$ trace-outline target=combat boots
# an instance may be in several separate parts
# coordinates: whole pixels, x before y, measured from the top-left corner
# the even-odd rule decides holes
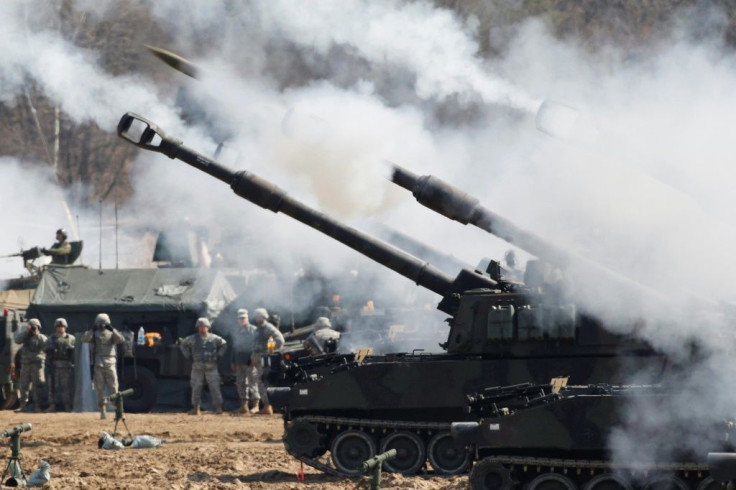
[[[254,402],[253,408],[251,410],[250,408],[250,413],[252,414],[256,414],[259,413],[260,409],[260,399],[256,399]]]
[[[44,412],[47,413],[52,413],[56,412],[55,406],[52,404],[50,404],[45,410]]]
[[[195,405],[191,410],[187,412],[190,415],[201,415],[200,405]]]
[[[242,405],[231,413],[238,415],[245,414],[249,414],[248,403],[247,401],[242,401]]]
[[[273,411],[272,405],[268,404],[269,405],[266,405],[264,409],[264,413],[267,415],[273,415],[274,412]]]
[[[215,404],[214,414],[219,415],[223,414],[222,404],[218,404],[216,406]]]
[[[17,412],[24,412],[26,407],[26,403],[25,401],[21,401],[19,407],[14,411]]]
[[[100,411],[100,418],[101,420],[105,420],[106,418],[106,408],[104,403],[103,403],[99,405]]]

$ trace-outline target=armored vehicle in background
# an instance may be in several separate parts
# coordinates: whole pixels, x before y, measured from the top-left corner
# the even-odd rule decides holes
[[[179,351],[178,340],[193,333],[196,318],[204,316],[214,319],[236,295],[222,272],[214,269],[187,268],[113,269],[92,270],[83,268],[48,268],[43,274],[28,309],[27,316],[41,321],[45,333],[50,333],[56,317],[65,317],[68,323],[68,332],[77,335],[89,329],[98,313],[109,313],[113,324],[126,338],[126,343],[120,345],[118,358],[121,389],[134,388],[135,392],[125,400],[126,409],[135,412],[147,412],[157,404],[187,406],[190,364]],[[133,342],[142,326],[144,333],[144,343]],[[228,361],[224,358],[220,370],[224,373],[230,373]]]
[[[264,208],[287,215],[344,244],[442,297],[437,308],[449,315],[449,333],[440,354],[413,352],[382,355],[334,354],[297,360],[281,377],[286,386],[270,390],[271,402],[284,413],[285,428],[284,443],[290,454],[316,468],[329,473],[352,476],[359,474],[360,464],[378,452],[396,448],[399,456],[385,464],[389,470],[410,475],[420,470],[428,459],[436,474],[455,474],[465,471],[471,458],[449,433],[452,421],[475,420],[466,410],[466,396],[487,387],[531,382],[541,384],[555,376],[569,376],[573,384],[624,383],[634,371],[646,383],[657,381],[665,369],[667,359],[636,338],[610,334],[598,320],[578,310],[567,298],[562,284],[542,278],[532,287],[505,279],[499,274],[488,275],[464,268],[454,279],[426,262],[337,221],[293,199],[276,186],[246,171],[235,172],[188,148],[142,117],[129,113],[121,117],[117,134],[137,146],[176,158],[230,185],[236,194]],[[317,459],[330,450],[333,466]]]
[[[660,386],[613,386],[605,384],[582,386],[565,386],[561,383],[538,385],[526,384],[491,388],[469,396],[469,410],[479,421],[453,423],[451,431],[456,440],[467,447],[468,453],[475,461],[470,477],[471,489],[476,490],[494,490],[520,488],[535,490],[553,488],[562,490],[587,489],[630,489],[636,486],[646,489],[658,488],[713,490],[722,486],[711,477],[706,459],[708,451],[733,450],[733,422],[709,422],[697,421],[671,408],[674,390]],[[628,434],[657,447],[651,452],[664,460],[648,460],[631,447],[625,455],[621,450],[613,461],[611,440],[614,434]],[[645,408],[657,412],[657,417],[631,417]],[[687,448],[696,447],[705,449],[701,454]]]

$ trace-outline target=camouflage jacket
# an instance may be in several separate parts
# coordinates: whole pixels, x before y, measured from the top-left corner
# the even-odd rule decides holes
[[[89,330],[85,332],[82,338],[82,342],[88,343],[92,344],[92,350],[91,355],[94,355],[94,365],[97,366],[116,361],[116,345],[124,342],[124,337],[114,327],[111,331],[107,329]]]
[[[185,358],[190,359],[195,363],[216,363],[219,358],[224,354],[227,342],[220,336],[210,333],[203,337],[196,333],[185,338],[180,345],[180,349]]]
[[[231,364],[242,365],[249,364],[253,349],[256,332],[256,326],[249,324],[244,327],[240,326],[236,332],[232,335],[232,351]]]
[[[267,341],[269,337],[273,337],[275,344],[275,350],[279,350],[284,344],[284,338],[280,331],[272,324],[266,321],[260,327],[256,327],[255,339],[254,344],[253,352],[257,354],[264,354],[268,353]]]
[[[63,242],[55,242],[50,248],[46,250],[46,254],[52,256],[52,263],[57,264],[67,264],[70,255],[72,251],[71,245],[68,241],[64,240]]]
[[[27,364],[35,362],[44,362],[46,357],[44,347],[47,341],[47,337],[43,334],[39,333],[31,336],[27,330],[20,330],[14,334],[14,340],[16,344],[22,344],[21,355],[21,364]]]
[[[62,336],[55,334],[51,335],[46,342],[44,350],[46,351],[49,358],[53,363],[54,366],[61,367],[69,367],[73,366],[74,359],[75,339],[73,335],[67,333]]]

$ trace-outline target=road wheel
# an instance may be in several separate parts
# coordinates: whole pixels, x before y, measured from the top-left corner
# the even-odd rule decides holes
[[[467,468],[470,462],[470,458],[468,453],[465,448],[454,440],[449,431],[444,431],[436,434],[431,438],[427,450],[428,458],[435,472],[440,475],[454,475],[464,472]]]
[[[130,388],[134,388],[134,394],[124,398],[124,407],[126,411],[133,412],[149,412],[155,405],[158,393],[158,381],[154,373],[145,367],[139,366],[134,369],[133,366],[125,366],[123,369],[122,381],[120,391]]]
[[[371,458],[376,455],[376,445],[372,438],[364,432],[357,430],[349,430],[339,434],[334,440],[331,446],[331,454],[332,462],[339,471],[351,476],[356,476],[361,474],[361,466],[364,461]]]
[[[515,487],[516,483],[511,479],[511,472],[501,464],[489,459],[484,459],[475,464],[470,474],[469,481],[473,490],[509,490]]]
[[[577,486],[573,480],[564,475],[556,473],[544,473],[533,479],[527,486],[527,490],[576,490]]]
[[[390,434],[382,440],[381,445],[380,452],[383,453],[392,449],[396,449],[397,454],[395,458],[389,460],[384,463],[384,469],[391,472],[400,473],[407,476],[415,474],[425,462],[426,456],[423,440],[415,433],[404,431],[399,431]]]
[[[630,483],[627,479],[620,475],[609,473],[604,473],[594,477],[584,485],[583,490],[632,490],[632,487]]]
[[[300,457],[315,458],[323,455],[326,451],[324,444],[324,437],[319,431],[315,425],[304,420],[296,420],[288,425],[284,438],[286,449],[292,454]]]
[[[723,490],[724,486],[719,482],[715,480],[710,476],[708,476],[701,481],[697,486],[697,490]]]
[[[688,486],[686,482],[676,476],[670,475],[654,475],[647,480],[641,488],[644,490],[688,490]]]

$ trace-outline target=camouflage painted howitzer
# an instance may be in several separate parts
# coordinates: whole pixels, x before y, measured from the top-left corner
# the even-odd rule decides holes
[[[550,487],[573,490],[579,488],[592,489],[672,488],[680,490],[720,488],[717,479],[711,476],[705,453],[699,454],[683,449],[693,447],[692,440],[709,446],[714,450],[726,450],[730,447],[725,443],[733,434],[733,423],[698,422],[666,408],[673,403],[674,388],[657,385],[615,386],[604,384],[581,386],[537,385],[526,383],[513,386],[491,388],[469,396],[468,410],[479,419],[474,422],[452,423],[451,432],[456,441],[465,447],[470,457],[476,461],[469,477],[472,490],[526,488],[532,490]],[[669,454],[662,460],[611,460],[611,436],[613,432],[634,434],[643,431],[652,432],[650,440],[667,437],[666,446],[655,454]],[[627,417],[643,404],[658,411],[657,428],[640,424],[636,417]]]
[[[475,420],[466,412],[467,395],[491,385],[507,385],[525,382],[544,383],[553,376],[568,376],[577,384],[625,381],[633,370],[658,379],[667,361],[644,342],[609,334],[597,319],[581,313],[561,295],[549,295],[521,284],[472,270],[460,270],[454,279],[424,261],[312,209],[290,197],[282,189],[246,171],[235,172],[184,145],[144,118],[128,113],[120,121],[117,133],[137,146],[178,159],[230,185],[236,194],[271,211],[285,214],[346,245],[441,296],[438,309],[450,315],[448,336],[443,345],[445,354],[401,353],[382,355],[334,354],[298,359],[281,376],[282,386],[269,391],[272,404],[285,415],[285,446],[291,455],[325,472],[358,477],[361,469],[349,455],[357,453],[372,455],[396,448],[399,456],[385,463],[385,470],[412,475],[423,468],[427,459],[437,474],[455,474],[465,471],[470,461],[465,450],[452,439],[449,431],[452,421]],[[316,459],[330,450],[333,464],[328,465]]]

